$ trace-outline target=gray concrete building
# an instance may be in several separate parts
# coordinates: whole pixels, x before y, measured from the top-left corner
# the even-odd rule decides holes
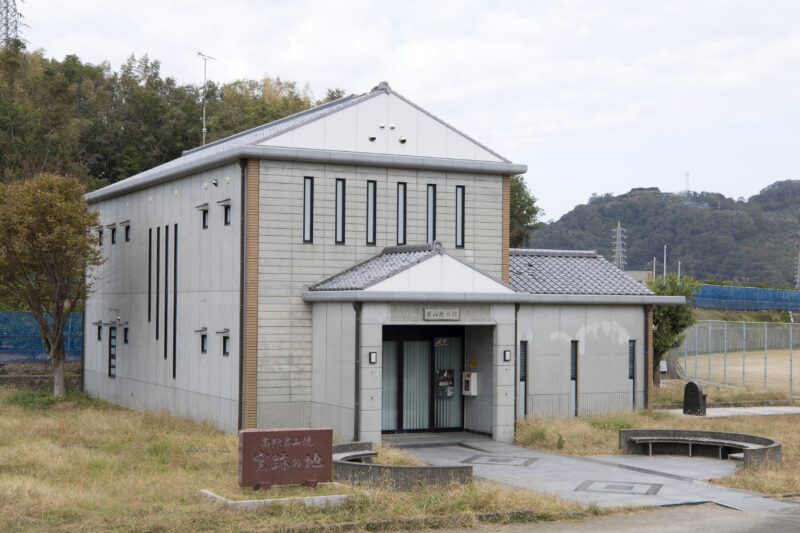
[[[510,442],[517,418],[525,416],[572,416],[633,408],[647,404],[650,306],[683,300],[656,296],[593,252],[509,250],[510,176],[527,171],[404,98],[383,82],[367,93],[349,96],[183,153],[183,157],[86,195],[91,208],[99,211],[106,263],[89,274],[96,282],[86,305],[84,385],[91,394],[130,407],[165,411],[214,424],[230,432],[245,427],[331,426],[337,440],[380,440],[382,432],[472,430]]]

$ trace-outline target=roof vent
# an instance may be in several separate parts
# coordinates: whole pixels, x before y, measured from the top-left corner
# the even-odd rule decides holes
[[[378,85],[373,88],[371,92],[383,91],[386,92],[390,90],[389,82],[385,81],[381,81]]]

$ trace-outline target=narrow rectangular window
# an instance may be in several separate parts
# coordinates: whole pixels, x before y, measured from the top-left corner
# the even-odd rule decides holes
[[[527,376],[527,357],[528,341],[520,341],[519,354],[519,363],[520,367],[519,374],[519,382],[526,382]]]
[[[126,225],[124,231],[124,236],[125,242],[129,242],[130,240],[130,225]]]
[[[635,355],[636,347],[635,349],[636,341],[634,340],[629,340],[628,351],[628,379],[634,379],[635,373]]]
[[[123,330],[123,342],[124,344],[128,344],[129,342],[129,329],[130,328],[126,327]]]
[[[148,301],[147,318],[148,322],[151,322],[152,304],[152,228],[149,228],[148,233]]]
[[[427,242],[433,242],[436,238],[436,185],[430,183],[427,187]]]
[[[223,336],[222,339],[223,350],[222,351],[223,356],[228,356],[230,353],[230,348],[229,343],[230,339],[229,336]]]
[[[231,206],[229,205],[225,205],[224,208],[224,225],[228,227],[231,223]]]
[[[571,348],[570,371],[570,379],[576,382],[577,378],[577,367],[578,345],[578,341],[574,339],[571,343]]]
[[[177,326],[177,277],[178,239],[178,224],[175,222],[173,229],[174,229],[173,236],[173,296],[172,337],[172,356],[173,360],[172,371],[172,376],[174,380],[176,377],[176,348],[177,344],[176,340]]]
[[[166,361],[168,353],[168,313],[169,305],[168,307],[169,299],[169,226],[167,225],[165,229],[164,280],[164,298],[165,302],[164,307],[164,314],[163,357]]]
[[[98,325],[97,328],[97,340],[100,341],[102,340],[102,325]]]
[[[99,245],[102,246],[103,244],[103,230],[101,229],[98,230],[98,235]]]
[[[160,227],[156,227],[156,259],[155,272],[156,284],[155,293],[156,297],[155,306],[155,339],[159,340],[159,327],[160,305],[160,246],[161,239],[160,238],[161,233],[160,231]]]
[[[376,245],[376,181],[367,181],[367,199],[366,222],[366,245]]]
[[[313,242],[313,210],[314,196],[313,192],[314,186],[314,177],[304,177],[304,184],[303,217],[303,242],[308,243]]]
[[[208,209],[203,209],[201,210],[202,218],[202,229],[206,229],[208,228],[209,218],[209,213]]]
[[[406,245],[406,200],[407,184],[403,182],[398,182],[397,187],[397,245]]]
[[[112,245],[116,243],[116,228],[114,227],[115,228],[111,228],[111,243]]]
[[[345,241],[345,179],[336,179],[335,202],[335,242],[342,245]]]
[[[455,237],[455,242],[456,248],[463,248],[464,246],[465,207],[465,186],[456,186],[456,221],[455,228],[456,232]]]
[[[108,363],[108,373],[109,377],[116,377],[116,327],[109,327],[109,340]]]
[[[201,337],[201,353],[205,354],[206,352],[207,354],[207,334],[202,334]]]

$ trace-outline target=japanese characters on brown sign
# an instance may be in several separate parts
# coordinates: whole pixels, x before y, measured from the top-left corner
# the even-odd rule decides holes
[[[332,428],[292,428],[290,429],[247,429],[239,431],[239,452],[238,481],[240,486],[267,489],[273,485],[305,484],[311,486],[332,480]]]

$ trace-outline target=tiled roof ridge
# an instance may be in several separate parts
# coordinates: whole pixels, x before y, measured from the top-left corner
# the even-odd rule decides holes
[[[601,257],[596,250],[569,250],[547,249],[538,249],[512,248],[508,251],[511,255],[528,256],[559,257]]]

